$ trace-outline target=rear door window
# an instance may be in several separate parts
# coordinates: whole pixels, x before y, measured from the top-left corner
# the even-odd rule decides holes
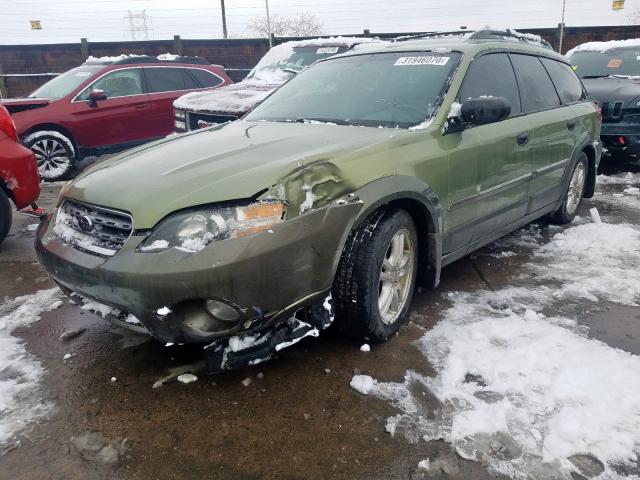
[[[184,69],[175,67],[152,67],[148,68],[144,68],[148,93],[153,93],[175,91],[183,90],[198,87],[187,86]]]
[[[567,104],[577,102],[585,99],[586,97],[582,84],[573,70],[570,66],[552,59],[542,58],[541,60],[550,75],[552,80],[563,103]]]
[[[215,87],[223,83],[223,79],[212,73],[203,69],[195,69],[191,68],[193,69],[189,69],[189,72],[198,82],[201,88],[208,88]]]
[[[560,105],[560,100],[549,75],[543,66],[539,58],[531,55],[515,54],[511,54],[511,58],[517,77],[523,106],[525,113],[531,113],[561,106]]]
[[[458,98],[459,102],[462,103],[471,98],[486,97],[504,97],[511,103],[511,116],[514,116],[522,112],[516,79],[511,63],[506,53],[498,53],[484,55],[475,59],[471,64],[468,70],[459,93]]]

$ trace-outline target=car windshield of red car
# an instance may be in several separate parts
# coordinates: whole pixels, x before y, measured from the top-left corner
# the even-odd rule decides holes
[[[64,73],[54,78],[39,88],[30,95],[29,98],[45,98],[58,99],[64,97],[70,93],[100,70],[105,66],[80,66]]]

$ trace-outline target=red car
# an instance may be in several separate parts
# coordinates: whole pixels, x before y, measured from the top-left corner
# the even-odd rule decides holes
[[[21,141],[35,153],[41,177],[46,180],[54,180],[66,177],[82,157],[118,151],[149,141],[161,138],[174,131],[173,101],[187,92],[233,84],[222,66],[209,64],[199,57],[180,57],[166,54],[158,57],[138,56],[105,57],[100,59],[90,58],[83,64],[51,80],[24,99],[2,100],[4,105],[12,115]]]
[[[38,172],[34,155],[31,151],[17,143],[18,138],[15,126],[7,110],[0,104],[0,243],[4,240],[9,232],[12,221],[12,212],[9,200],[10,198],[18,209],[32,207],[31,214],[37,214],[37,208],[34,202],[38,198],[40,191]]]

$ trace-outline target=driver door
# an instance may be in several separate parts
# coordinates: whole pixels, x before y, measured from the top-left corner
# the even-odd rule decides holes
[[[448,253],[465,248],[473,242],[483,243],[483,238],[495,231],[523,217],[526,212],[531,172],[530,151],[527,140],[529,122],[522,112],[520,97],[514,71],[507,53],[491,53],[475,58],[469,68],[457,97],[458,102],[462,103],[470,98],[489,96],[506,98],[511,103],[511,115],[498,123],[472,126],[461,132],[446,134],[446,142],[451,146],[449,158],[450,181],[444,252]]]
[[[150,114],[151,104],[144,83],[141,68],[124,68],[117,70],[111,71],[101,77],[88,87],[74,99],[74,117],[76,125],[76,140],[81,147],[102,147],[137,142],[153,136],[151,122],[144,122],[144,116]],[[89,99],[89,93],[94,89],[103,90],[108,98],[98,101],[93,104]]]

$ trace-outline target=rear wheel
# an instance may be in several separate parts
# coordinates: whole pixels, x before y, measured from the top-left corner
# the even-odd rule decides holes
[[[10,230],[12,222],[12,212],[10,203],[8,198],[4,191],[0,187],[0,243],[4,240],[8,234]]]
[[[356,338],[381,342],[397,332],[406,319],[414,289],[417,270],[418,244],[416,227],[410,215],[405,210],[392,209],[374,213],[357,229],[351,233],[341,259],[332,292],[336,313],[336,325],[343,333]]]
[[[72,170],[76,161],[76,155],[75,148],[70,139],[56,131],[38,131],[26,137],[24,144],[33,151],[36,159],[40,176],[44,181],[53,181],[65,178]]]
[[[549,218],[552,223],[559,224],[567,224],[572,222],[576,215],[579,206],[582,200],[586,186],[588,171],[588,160],[586,154],[582,153],[574,167],[570,180],[561,205],[558,210],[552,213]]]

